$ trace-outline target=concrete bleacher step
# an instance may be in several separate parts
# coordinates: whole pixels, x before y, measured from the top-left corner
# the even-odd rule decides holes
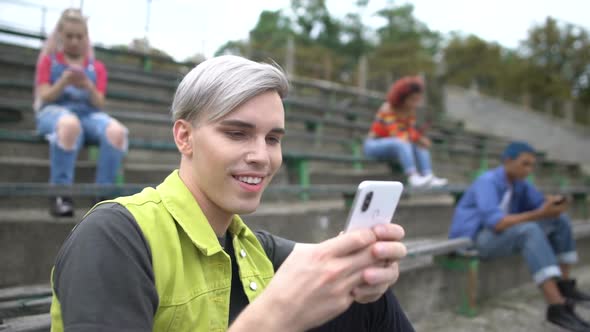
[[[182,78],[183,73],[177,70],[161,75],[163,73],[146,72],[141,68],[110,61],[110,59],[105,59],[99,58],[106,66],[109,73],[109,81],[115,81],[131,79],[139,84],[148,85],[157,85],[162,87],[166,87],[172,90],[176,87],[177,81]],[[14,74],[23,73],[22,78],[26,78],[30,79],[34,74],[35,66],[38,56],[39,50],[27,48],[16,49],[5,43],[0,43],[2,50],[0,57],[0,68],[4,71]]]
[[[156,152],[159,156],[156,160],[163,161],[178,160],[179,153],[174,146],[171,129],[162,127],[155,127],[145,124],[141,126],[145,134],[143,136],[133,129],[128,127],[130,131],[130,148],[127,155],[126,160],[132,161],[137,160],[144,160],[145,155],[150,155],[150,152]],[[352,155],[350,147],[337,140],[325,140],[319,143],[316,143],[313,136],[300,131],[292,130],[282,141],[282,151],[289,151],[291,150],[342,155]],[[20,130],[17,132],[26,134],[28,139],[34,139],[36,142],[25,142],[14,139],[0,139],[0,156],[35,156],[40,158],[44,158],[48,157],[48,143],[37,135],[35,131],[31,130],[25,131]],[[158,145],[166,145],[166,149],[160,149],[154,148]],[[139,147],[134,142],[140,142],[145,143],[143,147]]]
[[[37,159],[49,160],[49,145],[45,142],[18,142],[4,141],[0,140],[0,159],[5,158],[28,158],[33,156]],[[149,149],[133,148],[128,150],[125,159],[126,163],[144,162],[152,164],[156,160],[160,163],[171,164],[178,165],[180,160],[180,153],[173,151],[164,151],[156,149]],[[91,147],[83,147],[78,154],[77,161],[86,161],[91,160],[90,155],[93,153],[89,151],[93,149],[98,153],[98,147],[95,146]]]
[[[392,174],[391,170],[385,169],[380,171],[370,170],[356,170],[348,168],[339,170],[335,169],[329,169],[329,165],[325,165],[324,168],[317,171],[311,171],[311,183],[332,184],[353,184],[368,180],[377,181],[388,181],[395,180],[399,181],[404,178],[400,174]]]
[[[49,313],[44,313],[44,314],[25,316],[18,317],[4,320],[0,325],[0,331],[4,332],[49,332],[51,319]]]
[[[480,160],[477,154],[462,153],[453,149],[452,152],[437,151],[433,152],[434,169],[438,174],[449,178],[453,181],[459,181],[467,179],[474,174],[474,170],[480,167]],[[350,147],[345,144],[338,144],[338,140],[331,137],[318,144],[314,141],[315,135],[299,131],[291,131],[291,135],[286,137],[284,141],[284,150],[288,151],[292,149],[299,150],[305,150],[322,154],[327,153],[335,153],[347,156],[351,155]],[[155,139],[157,144],[164,143],[168,146],[169,152],[157,151],[160,156],[168,156],[167,160],[177,160],[176,152],[170,139],[170,128],[163,125],[151,124],[134,121],[133,124],[142,127],[142,131],[149,135],[160,131],[162,136],[167,136],[168,139],[149,138],[149,142]],[[539,185],[550,185],[559,183],[559,178],[555,176],[555,165],[542,162],[536,170],[536,180]],[[141,154],[133,145],[128,160],[132,162],[136,160],[145,161],[156,154],[141,148]],[[560,177],[568,178],[573,183],[579,179],[579,169],[564,165],[560,171]],[[3,151],[9,151],[17,156],[21,153],[26,153],[29,149],[18,149],[12,148],[9,142],[0,143],[7,146]],[[500,161],[491,159],[487,161],[489,167],[494,167]],[[47,155],[46,150],[39,155]],[[132,134],[131,140],[135,139]],[[352,164],[348,163],[347,168]],[[138,158],[134,158],[137,154]]]
[[[23,182],[46,182],[49,178],[49,160],[30,157],[0,157],[0,182],[22,181]],[[174,169],[178,167],[178,164],[132,163],[125,163],[125,178],[128,183],[158,183],[163,179]],[[78,161],[76,167],[75,182],[93,182],[96,174],[96,162],[82,161]]]
[[[77,208],[75,218],[57,218],[50,216],[47,205],[31,204],[22,208],[3,207],[0,211],[0,252],[11,252],[11,255],[0,255],[0,288],[4,285],[22,285],[47,281],[48,272],[53,264],[55,256],[66,236],[88,210],[90,204],[85,207],[79,206],[75,200]],[[348,212],[341,197],[335,197],[330,200],[315,200],[307,202],[265,202],[254,214],[241,216],[252,229],[265,229],[276,235],[302,242],[317,242],[337,235],[344,227]],[[400,202],[394,220],[405,228],[407,239],[445,234],[449,224],[440,220],[450,220],[452,209],[451,200],[432,197],[429,201],[424,198],[418,199],[408,199]],[[49,202],[45,197],[44,202]]]
[[[314,141],[313,148],[350,153],[347,149],[348,142],[344,141],[340,145],[336,144],[339,139],[348,139],[352,137],[362,137],[361,133],[352,135],[349,129],[340,127],[332,128],[327,127],[322,130],[320,140],[314,138],[317,134],[306,133],[305,126],[300,125],[306,118],[299,115],[291,115],[288,112],[287,117],[290,124],[289,129],[290,134],[285,138],[285,145],[289,148],[295,148],[308,147],[308,142]],[[129,127],[132,138],[137,137],[161,138],[170,139],[170,127],[169,116],[164,114],[155,114],[143,113],[140,109],[139,110],[113,111],[111,113]],[[463,168],[462,172],[479,168],[481,164],[480,153],[472,146],[453,143],[454,145],[449,151],[434,149],[433,152],[436,168],[447,168],[452,165],[452,169],[459,167]],[[580,169],[569,165],[560,165],[553,162],[549,163],[541,161],[537,170],[542,180],[554,177],[556,170],[572,179],[581,178]],[[25,128],[32,129],[34,125],[33,113],[29,111],[21,114],[23,119],[16,124],[11,123],[0,125],[11,129],[18,128]],[[492,167],[500,162],[497,157],[490,157],[487,164]],[[19,107],[30,107],[29,102],[22,101],[18,104],[27,105]],[[450,176],[452,172],[444,170],[445,176]],[[465,138],[468,142],[474,140],[471,138]],[[452,141],[458,141],[454,135]],[[546,170],[548,175],[542,174]],[[297,128],[295,132],[290,129]],[[554,167],[560,167],[559,171]]]
[[[52,292],[49,284],[40,284],[38,285],[33,285],[12,287],[0,289],[0,331],[43,331],[47,330]]]
[[[22,142],[0,141],[0,169],[7,170],[0,175],[0,182],[8,182],[20,179],[25,182],[41,182],[46,181],[49,170],[49,150],[46,144],[41,141],[37,142]],[[316,160],[311,159],[309,163],[312,184],[357,184],[364,179],[383,180],[401,180],[405,177],[400,173],[392,173],[388,165],[383,163],[361,163],[363,169],[355,170],[352,162],[335,162],[328,160]],[[172,142],[164,142],[171,147],[164,150],[153,148],[131,148],[125,160],[125,174],[127,182],[136,183],[156,183],[169,171],[178,167],[179,155],[172,147]],[[467,182],[474,173],[474,168],[453,164],[435,155],[433,159],[434,169],[438,175],[449,178],[453,183],[460,183]],[[84,148],[78,158],[78,182],[91,182],[94,176],[95,161],[88,161],[88,150]],[[559,184],[558,180],[546,170],[540,167],[536,172],[535,179],[537,184],[541,186],[554,186]],[[335,144],[330,147],[326,145],[308,148],[309,153],[330,154],[349,156],[344,149]],[[304,139],[296,143],[287,139],[284,150],[288,155],[293,148],[298,149],[306,145]],[[297,183],[297,172],[292,172],[286,183]],[[146,175],[152,168],[159,173]],[[152,160],[159,160],[155,165]],[[283,168],[287,166],[286,159]]]
[[[41,297],[43,298],[18,299],[11,301],[0,302],[0,320],[26,315],[38,314],[48,312],[51,304],[51,297]]]
[[[104,109],[123,109],[136,112],[158,114],[168,114],[170,106],[172,102],[172,98],[159,98],[149,95],[128,94],[118,91],[111,92],[107,90],[107,97],[105,101]],[[9,98],[15,98],[21,100],[33,100],[33,81],[25,83],[19,82],[6,82],[1,84],[0,97],[4,99]]]
[[[382,166],[364,171],[356,171],[344,168],[348,164],[344,164],[340,171],[334,168],[330,169],[334,163],[328,162],[313,161],[314,166],[323,164],[322,168],[312,167],[309,172],[312,184],[327,184],[356,185],[364,180],[403,180],[403,176],[399,174],[393,174]],[[159,183],[173,170],[178,168],[178,157],[171,154],[163,160],[169,159],[169,162],[163,161],[158,157],[156,151],[151,152],[147,151],[143,156],[128,160],[124,164],[124,178],[126,183],[139,183],[144,184]],[[0,182],[36,182],[43,183],[48,181],[50,171],[48,158],[4,156],[0,156]],[[96,172],[96,161],[78,160],[76,164],[75,177],[75,183],[90,183],[94,181]],[[297,172],[288,172],[285,163],[275,176],[275,183],[288,184],[298,184]],[[153,157],[158,158],[158,163],[149,160]]]
[[[30,157],[0,157],[0,182],[36,182],[43,183],[48,181],[49,177],[49,160]],[[178,163],[157,164],[153,163],[135,163],[125,162],[124,167],[125,181],[128,183],[159,183],[169,174],[178,167]],[[96,162],[81,160],[83,161],[77,161],[75,173],[75,182],[80,183],[91,183],[94,181],[96,172]]]
[[[52,293],[49,285],[45,284],[40,284],[38,285],[31,285],[24,287],[15,287],[7,288],[0,290],[0,302],[13,301],[18,299],[31,298],[36,298],[50,296]]]
[[[116,91],[129,94],[147,95],[161,99],[168,100],[172,100],[176,86],[176,82],[162,82],[155,80],[146,80],[142,78],[127,74],[123,74],[108,72],[108,80],[107,91]],[[11,63],[6,63],[0,55],[0,70],[4,74],[2,79],[9,78],[16,81],[30,81],[34,74],[34,68]]]

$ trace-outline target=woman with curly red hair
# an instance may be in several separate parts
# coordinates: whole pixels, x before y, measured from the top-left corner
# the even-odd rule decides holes
[[[386,97],[386,102],[381,106],[376,115],[367,138],[364,143],[364,152],[368,156],[380,159],[392,159],[397,158],[408,178],[408,183],[413,187],[441,187],[448,183],[447,179],[437,177],[432,173],[431,160],[429,149],[432,143],[429,138],[423,135],[416,127],[415,113],[423,98],[424,84],[420,77],[406,76],[395,82],[390,89]]]

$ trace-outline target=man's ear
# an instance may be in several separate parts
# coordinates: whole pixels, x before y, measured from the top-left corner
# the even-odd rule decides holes
[[[175,143],[179,151],[183,155],[188,156],[192,156],[193,150],[192,143],[193,127],[190,122],[180,119],[181,120],[176,120],[173,126],[173,135]]]

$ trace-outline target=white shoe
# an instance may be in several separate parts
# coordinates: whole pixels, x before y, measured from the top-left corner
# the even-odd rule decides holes
[[[446,186],[448,183],[448,179],[444,178],[439,178],[433,175],[431,175],[429,184],[431,188],[438,188]]]
[[[430,183],[432,176],[422,176],[416,173],[414,173],[408,177],[408,182],[411,187],[419,188],[422,187],[426,187]]]

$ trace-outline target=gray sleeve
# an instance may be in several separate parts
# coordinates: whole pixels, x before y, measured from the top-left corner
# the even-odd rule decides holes
[[[290,254],[294,248],[295,242],[290,240],[273,235],[265,231],[254,231],[255,234],[265,251],[268,257],[271,261],[273,265],[275,271],[277,271],[284,261]]]
[[[70,234],[58,254],[53,274],[53,288],[60,303],[65,332],[80,331],[96,332],[101,331],[152,331],[153,320],[158,304],[158,296],[156,291],[149,247],[137,223],[127,209],[116,203],[108,203],[99,206],[84,218]]]

